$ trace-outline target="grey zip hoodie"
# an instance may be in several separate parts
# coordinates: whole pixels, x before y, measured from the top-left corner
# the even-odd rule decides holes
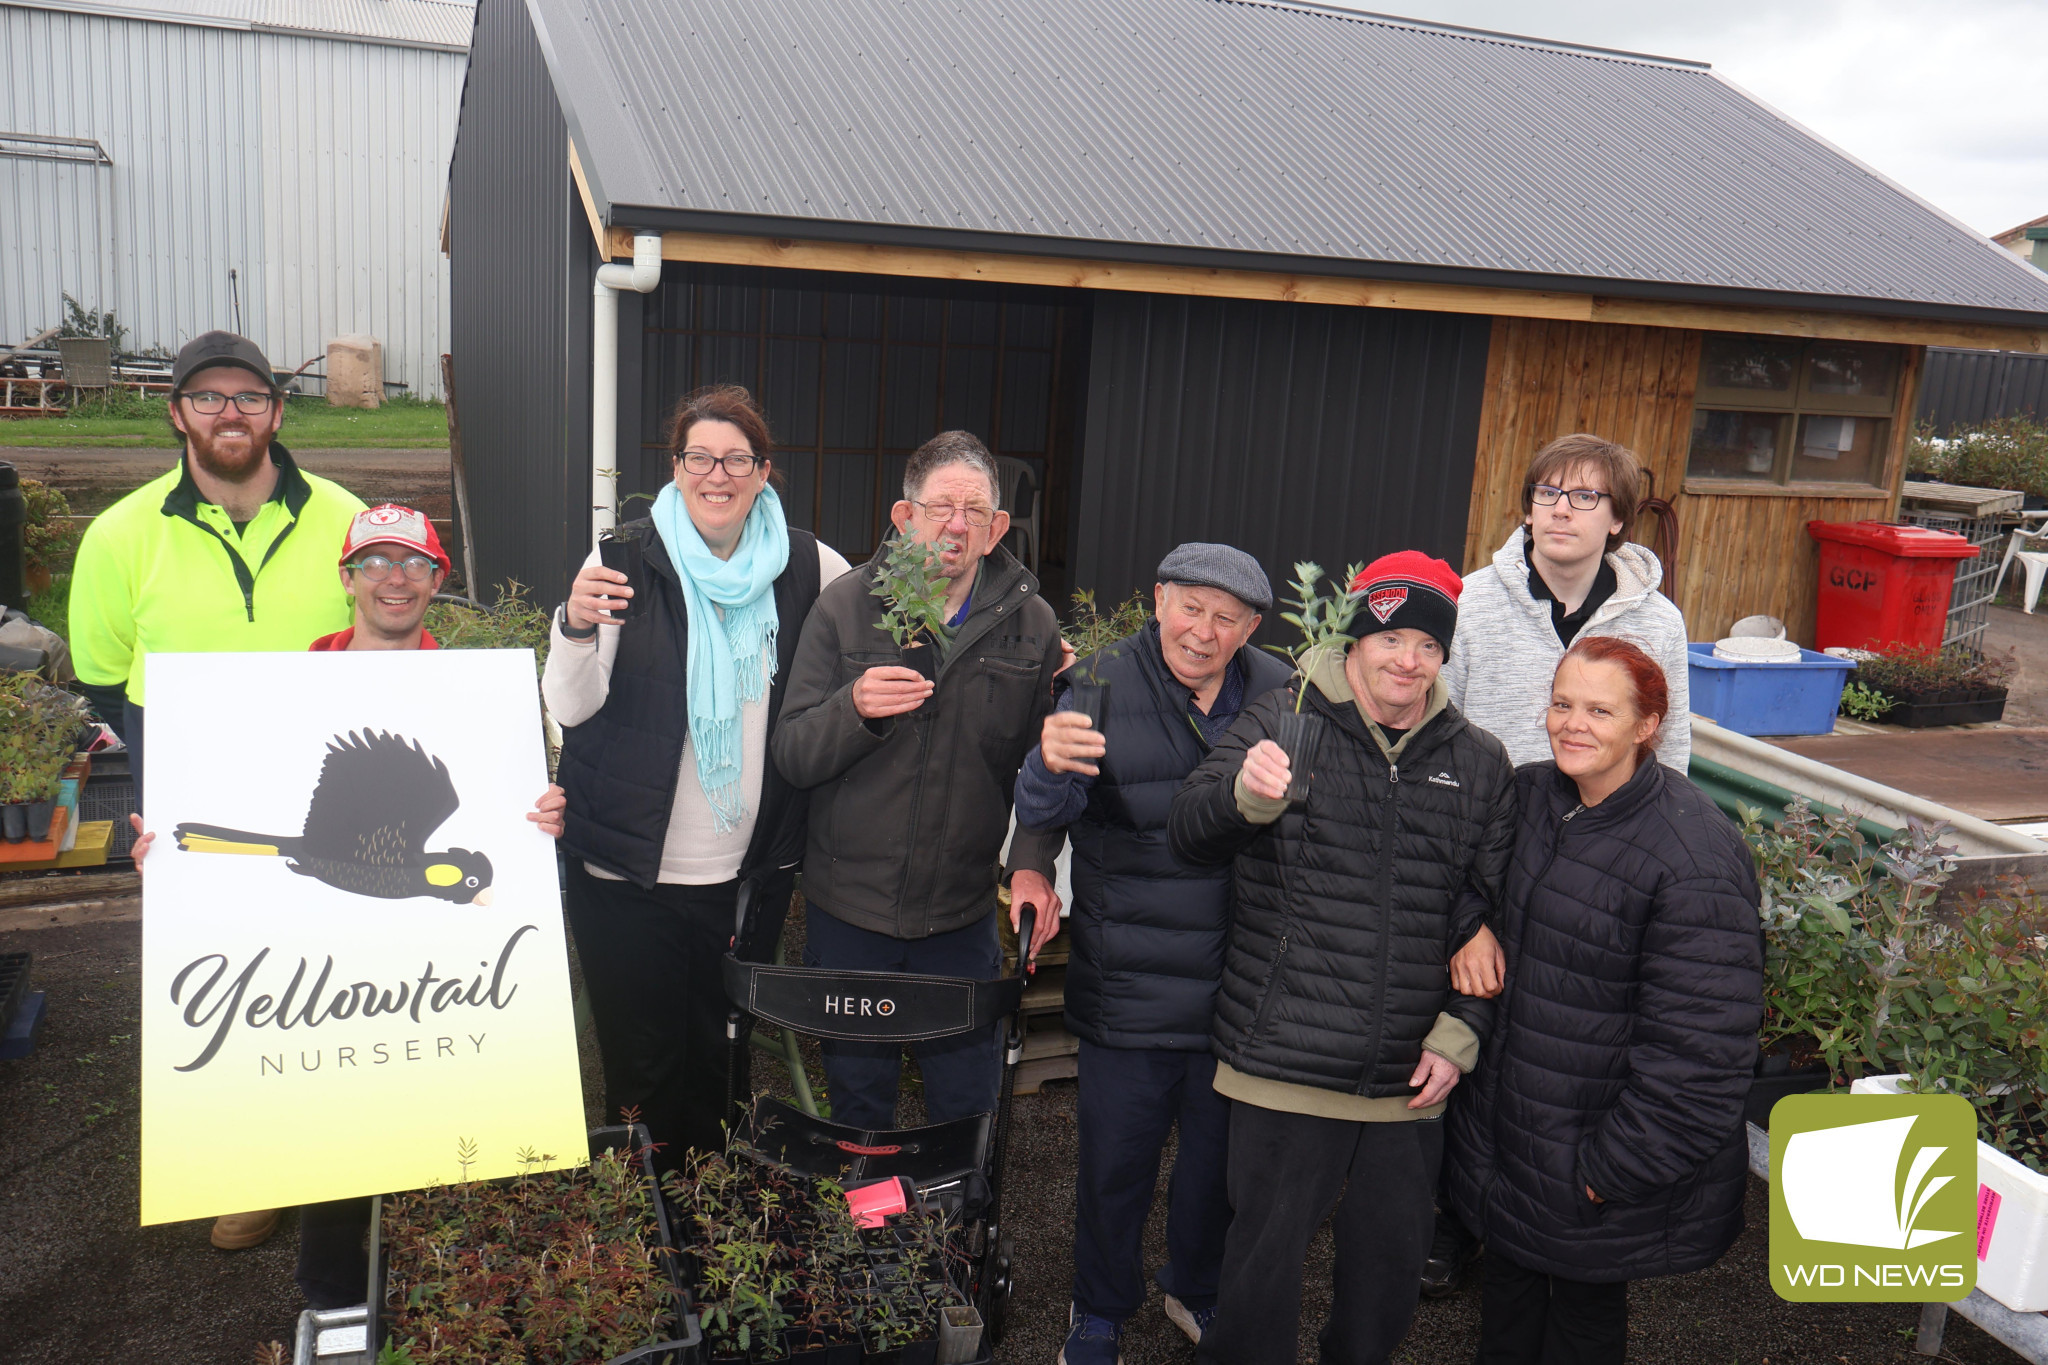
[[[1449,687],[1451,700],[1472,722],[1499,737],[1517,766],[1552,758],[1544,721],[1554,672],[1565,651],[1552,622],[1550,602],[1532,597],[1521,527],[1493,555],[1493,562],[1464,578],[1453,645],[1441,675]],[[1616,574],[1616,592],[1596,610],[1577,638],[1609,635],[1634,642],[1664,669],[1672,712],[1662,720],[1657,747],[1658,759],[1682,774],[1688,770],[1690,755],[1689,680],[1686,625],[1676,605],[1657,591],[1663,571],[1654,553],[1640,545],[1625,542],[1604,557]]]

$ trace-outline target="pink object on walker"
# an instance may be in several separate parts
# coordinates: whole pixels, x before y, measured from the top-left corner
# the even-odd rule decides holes
[[[846,1198],[857,1226],[865,1228],[882,1227],[887,1215],[905,1212],[909,1207],[903,1182],[899,1179],[889,1179],[846,1191]]]

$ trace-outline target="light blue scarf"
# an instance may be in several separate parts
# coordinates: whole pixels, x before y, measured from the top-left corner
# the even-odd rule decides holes
[[[713,554],[688,516],[677,488],[669,483],[656,498],[651,517],[680,579],[689,626],[686,668],[689,731],[699,780],[720,833],[733,829],[745,812],[740,785],[743,750],[741,704],[760,700],[777,669],[778,617],[771,587],[789,562],[789,540],[784,513],[774,487],[763,486],[746,520],[734,556],[724,561]]]

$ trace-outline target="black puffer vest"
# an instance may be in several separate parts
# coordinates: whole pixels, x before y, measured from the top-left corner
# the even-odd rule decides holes
[[[564,728],[559,780],[566,793],[565,831],[560,843],[565,853],[648,888],[656,884],[688,730],[686,673],[688,624],[681,585],[666,548],[648,519],[629,524],[648,538],[644,560],[651,605],[622,624],[606,700],[598,712],[580,725]],[[791,528],[789,564],[773,584],[778,620],[776,673],[770,689],[768,722],[772,736],[803,624],[820,590],[818,543],[809,532]],[[765,764],[756,822],[739,875],[743,880],[758,869],[791,866],[803,856],[806,802],[784,780],[772,761]]]
[[[1104,724],[1109,746],[1085,810],[1068,831],[1073,849],[1072,955],[1066,979],[1065,1016],[1069,1030],[1097,1045],[1122,1048],[1206,1051],[1229,920],[1229,868],[1185,863],[1172,857],[1166,830],[1174,794],[1209,749],[1188,714],[1188,690],[1166,669],[1157,620],[1060,675],[1055,694],[1086,671],[1111,685]],[[1245,677],[1244,704],[1287,682],[1289,668],[1265,651],[1245,647],[1236,657]]]
[[[1589,1283],[1693,1272],[1718,1260],[1742,1230],[1748,1159],[1742,1114],[1753,1072],[1762,1007],[1762,953],[1753,860],[1734,826],[1691,781],[1655,761],[1595,807],[1582,807],[1575,784],[1551,763],[1529,764],[1517,772],[1521,814],[1500,934],[1509,964],[1496,1025],[1475,1075],[1451,1098],[1449,1187],[1459,1213],[1493,1250],[1530,1269]],[[1589,1185],[1605,1202],[1587,1200]]]
[[[1174,801],[1169,828],[1175,855],[1201,863],[1234,859],[1235,900],[1211,1040],[1218,1059],[1247,1075],[1367,1097],[1413,1096],[1409,1079],[1440,1012],[1459,1018],[1483,1040],[1492,1014],[1490,1002],[1452,992],[1447,962],[1492,910],[1506,872],[1514,829],[1513,769],[1500,742],[1448,706],[1413,732],[1396,766],[1388,763],[1351,701],[1333,702],[1311,684],[1306,702],[1326,723],[1311,760],[1309,794],[1269,825],[1254,825],[1241,814],[1232,789],[1249,747],[1272,734],[1279,711],[1292,705],[1290,691],[1273,691],[1249,706],[1188,780]]]

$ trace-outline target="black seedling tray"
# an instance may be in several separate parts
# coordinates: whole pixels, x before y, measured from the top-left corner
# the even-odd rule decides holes
[[[0,1037],[4,1035],[28,997],[32,954],[27,951],[0,953]]]

